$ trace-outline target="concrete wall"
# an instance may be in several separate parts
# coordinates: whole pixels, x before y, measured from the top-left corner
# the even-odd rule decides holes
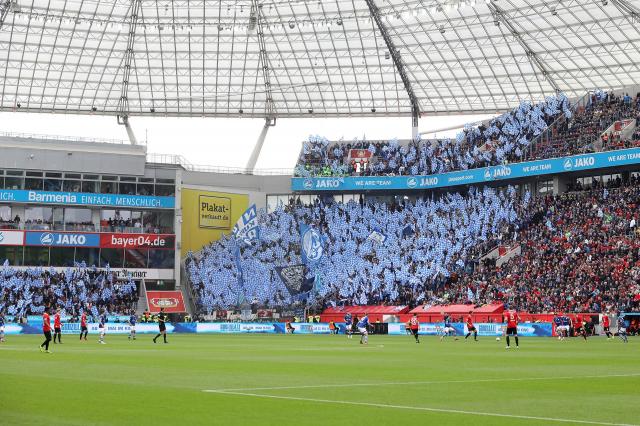
[[[7,137],[0,136],[0,168],[13,169],[78,172],[144,176],[146,160],[146,147],[121,144],[95,143]]]

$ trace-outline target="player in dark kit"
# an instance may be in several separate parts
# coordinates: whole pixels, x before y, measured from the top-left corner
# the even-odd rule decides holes
[[[88,329],[87,326],[87,317],[86,312],[83,312],[81,316],[81,325],[80,340],[87,340]]]
[[[520,319],[516,311],[514,310],[509,310],[504,314],[504,319],[507,323],[506,334],[506,342],[507,344],[506,349],[510,349],[510,335],[515,337],[516,348],[519,348],[519,341],[517,331],[517,326]]]
[[[153,342],[156,343],[156,339],[162,335],[164,340],[165,345],[167,343],[166,328],[166,323],[165,325],[166,318],[164,312],[164,308],[161,308],[160,312],[158,316],[159,333],[154,337]]]
[[[54,331],[53,342],[55,345],[57,339],[59,344],[63,343],[61,341],[61,324],[60,309],[58,308],[54,316]]]
[[[136,313],[132,311],[129,320],[130,332],[128,338],[129,340],[134,339],[132,340],[136,340],[136,326],[137,318],[135,314]]]
[[[468,315],[466,320],[467,330],[468,331],[466,335],[465,336],[465,341],[472,333],[474,337],[474,341],[477,341],[477,331],[473,323],[471,315]]]
[[[409,327],[411,332],[415,339],[416,343],[420,343],[419,338],[419,321],[417,317],[417,314],[414,313],[412,318],[410,319],[409,323]]]
[[[51,332],[50,316],[46,307],[42,317],[43,321],[43,332],[45,337],[45,341],[40,345],[40,352],[52,353],[49,351],[49,343],[52,341]]]
[[[5,341],[5,319],[4,315],[2,311],[0,311],[0,343],[6,342]]]

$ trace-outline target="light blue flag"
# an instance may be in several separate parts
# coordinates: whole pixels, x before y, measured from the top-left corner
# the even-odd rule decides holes
[[[301,251],[302,259],[305,264],[314,264],[320,261],[324,255],[324,240],[319,232],[316,229],[301,223],[299,229],[302,249]]]

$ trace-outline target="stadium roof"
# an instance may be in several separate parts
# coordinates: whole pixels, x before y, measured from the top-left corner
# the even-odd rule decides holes
[[[0,110],[87,113],[118,115],[233,116],[264,117],[410,115],[413,108],[421,113],[478,113],[503,111],[525,99],[538,100],[559,90],[576,97],[596,88],[617,88],[640,83],[640,19],[637,0],[365,0],[222,0],[218,1],[142,0],[0,0]]]

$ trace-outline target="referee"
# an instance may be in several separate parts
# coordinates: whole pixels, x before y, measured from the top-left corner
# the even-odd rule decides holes
[[[156,343],[157,338],[161,336],[162,334],[164,341],[165,344],[169,342],[167,342],[166,328],[166,323],[165,325],[166,318],[164,312],[164,308],[161,308],[160,312],[158,316],[159,333],[154,337],[153,342]]]

